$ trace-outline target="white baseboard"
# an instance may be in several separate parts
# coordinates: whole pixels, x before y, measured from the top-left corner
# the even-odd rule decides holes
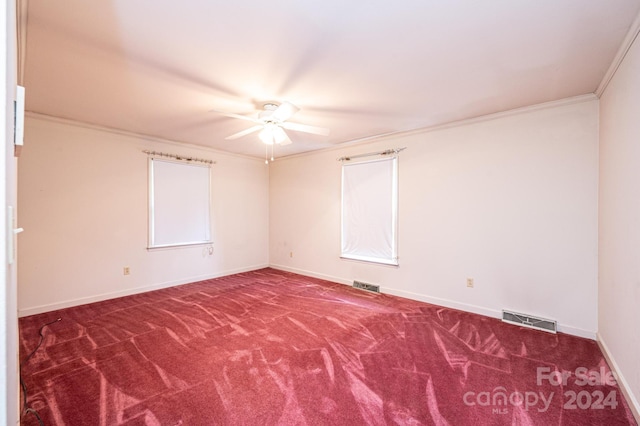
[[[189,277],[179,280],[169,281],[117,292],[105,293],[98,295],[51,304],[19,309],[18,316],[22,317],[85,304],[131,295],[214,278],[270,267],[276,269],[347,285],[352,285],[352,280],[336,276],[318,273],[303,269],[274,264],[261,264],[248,267],[218,272],[213,274]],[[381,291],[384,293],[454,309],[500,319],[502,313],[500,311],[480,306],[462,303],[447,299],[438,298],[426,295],[385,287],[381,287]],[[597,333],[573,327],[559,324],[558,331],[568,334],[595,340]]]
[[[476,305],[461,303],[456,301],[434,297],[430,296],[381,286],[380,291],[384,293],[419,301],[449,308],[477,314],[493,318],[502,319],[502,311]],[[329,275],[321,274],[315,272],[282,265],[276,265],[272,264],[270,267],[307,276],[323,279],[334,282],[348,285],[352,285],[352,280]],[[565,325],[558,325],[558,331],[563,333],[594,340],[596,339],[596,332]]]
[[[586,330],[580,328],[568,326],[566,325],[558,324],[557,331],[579,337],[586,338],[592,340],[596,340],[597,336],[597,332]]]
[[[493,318],[502,319],[502,311],[486,308],[482,306],[472,305],[466,303],[462,303],[451,300],[428,296],[411,292],[387,288],[383,288],[383,292],[410,299],[417,300],[435,305],[467,312]],[[596,333],[592,331],[584,330],[580,328],[563,325],[558,325],[558,331],[562,333],[593,340],[596,340]]]
[[[502,319],[502,311],[488,308],[476,305],[462,303],[451,300],[434,297],[405,291],[382,287],[380,291],[390,294],[449,308],[477,314],[493,318]],[[570,326],[562,326],[558,325],[558,331],[563,333],[595,340],[597,333]]]
[[[444,299],[437,298],[424,295],[380,286],[381,292],[392,295],[428,303],[449,308],[456,309],[495,318],[501,318],[501,312],[499,311],[488,309],[473,305],[464,304]],[[314,272],[286,266],[282,265],[270,265],[271,268],[277,269],[326,280],[342,284],[351,285],[353,281],[348,279],[323,274],[319,274]]]
[[[248,267],[222,271],[211,274],[190,277],[178,280],[164,282],[136,288],[115,292],[105,293],[93,296],[74,299],[56,303],[26,308],[18,309],[18,317],[23,317],[38,314],[85,304],[97,302],[120,297],[128,296],[141,293],[210,279],[251,271],[268,267],[268,264],[261,264]]]
[[[597,334],[597,342],[603,353],[606,360],[616,376],[616,380],[629,405],[637,423],[640,424],[640,404],[631,391],[629,385],[616,362],[608,347],[599,332]]]
[[[335,276],[328,275],[324,274],[320,274],[315,272],[297,268],[290,267],[283,265],[272,264],[268,266],[274,269],[295,273],[306,276],[312,277],[329,281],[342,284],[351,285],[351,281]]]
[[[393,295],[406,298],[449,308],[477,314],[493,318],[501,319],[501,311],[485,308],[480,306],[462,303],[447,299],[439,298],[421,294],[400,290],[385,287],[381,287],[382,292]]]

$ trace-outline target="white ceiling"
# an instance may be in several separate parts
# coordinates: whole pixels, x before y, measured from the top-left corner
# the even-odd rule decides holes
[[[255,133],[231,142],[223,138],[253,125],[249,122],[216,114],[211,109],[254,115],[265,100],[290,101],[302,109],[290,121],[331,128],[329,137],[289,131],[293,144],[275,149],[278,157],[322,148],[376,135],[421,128],[596,91],[640,8],[640,0],[371,0],[367,1],[313,0],[188,0],[72,0],[56,1],[32,0],[28,2],[26,55],[24,71],[28,111],[259,157],[264,156],[264,147]]]

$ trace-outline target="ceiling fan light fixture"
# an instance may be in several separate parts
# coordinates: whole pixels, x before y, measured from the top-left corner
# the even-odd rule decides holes
[[[287,140],[287,135],[282,127],[275,123],[267,122],[269,123],[265,123],[264,127],[259,134],[260,140],[267,145],[280,144]]]
[[[274,132],[272,126],[273,125],[266,124],[259,134],[259,137],[262,142],[267,145],[272,145],[274,142]]]
[[[292,142],[285,130],[292,130],[298,132],[302,132],[325,136],[329,135],[329,129],[328,129],[287,121],[300,109],[289,102],[275,103],[277,102],[267,102],[263,104],[263,109],[257,117],[246,116],[227,112],[216,111],[226,116],[237,118],[255,123],[254,126],[226,137],[225,140],[234,140],[255,132],[259,131],[259,139],[266,145],[287,145],[292,143]]]
[[[285,141],[287,140],[287,136],[283,128],[279,126],[274,126],[272,130],[273,139],[275,143],[280,144]]]

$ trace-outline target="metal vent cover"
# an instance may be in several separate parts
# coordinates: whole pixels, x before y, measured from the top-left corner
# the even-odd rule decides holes
[[[502,313],[502,321],[516,325],[517,325],[540,330],[552,333],[557,333],[557,321],[553,320],[535,317],[530,315],[503,310]]]
[[[369,291],[372,292],[380,293],[380,286],[359,281],[355,280],[353,282],[353,287],[356,288]]]

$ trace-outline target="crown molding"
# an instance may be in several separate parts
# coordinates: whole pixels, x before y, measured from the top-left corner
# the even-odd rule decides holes
[[[628,32],[611,64],[594,93],[599,98],[602,96],[624,59],[640,33],[640,12],[639,12],[632,24]]]
[[[455,127],[459,127],[497,119],[509,117],[541,110],[599,100],[598,97],[592,93],[587,94],[521,107],[508,110],[450,122],[441,124],[414,129],[386,133],[377,135],[373,135],[344,142],[328,148],[281,157],[281,160],[316,154],[322,152],[328,152],[341,150],[348,147],[364,145],[387,140],[393,138],[410,136],[418,134],[423,134]]]
[[[188,142],[182,142],[134,132],[93,124],[45,114],[29,111],[25,113],[25,117],[45,121],[81,128],[122,136],[130,138],[169,145],[176,147],[196,149],[209,152],[216,154],[245,159],[263,162],[264,160],[253,156],[234,153]]]
[[[427,133],[454,127],[458,127],[522,114],[552,108],[597,100],[597,96],[591,93],[542,103],[479,116],[421,128],[392,132],[364,137],[340,143],[332,147],[279,157],[282,160],[340,150],[348,147],[364,145],[389,139]],[[113,128],[106,127],[34,112],[26,112],[24,116],[32,118],[96,130],[105,132],[177,146],[199,149],[221,154],[256,160],[258,157],[233,153],[186,142],[175,141]]]

